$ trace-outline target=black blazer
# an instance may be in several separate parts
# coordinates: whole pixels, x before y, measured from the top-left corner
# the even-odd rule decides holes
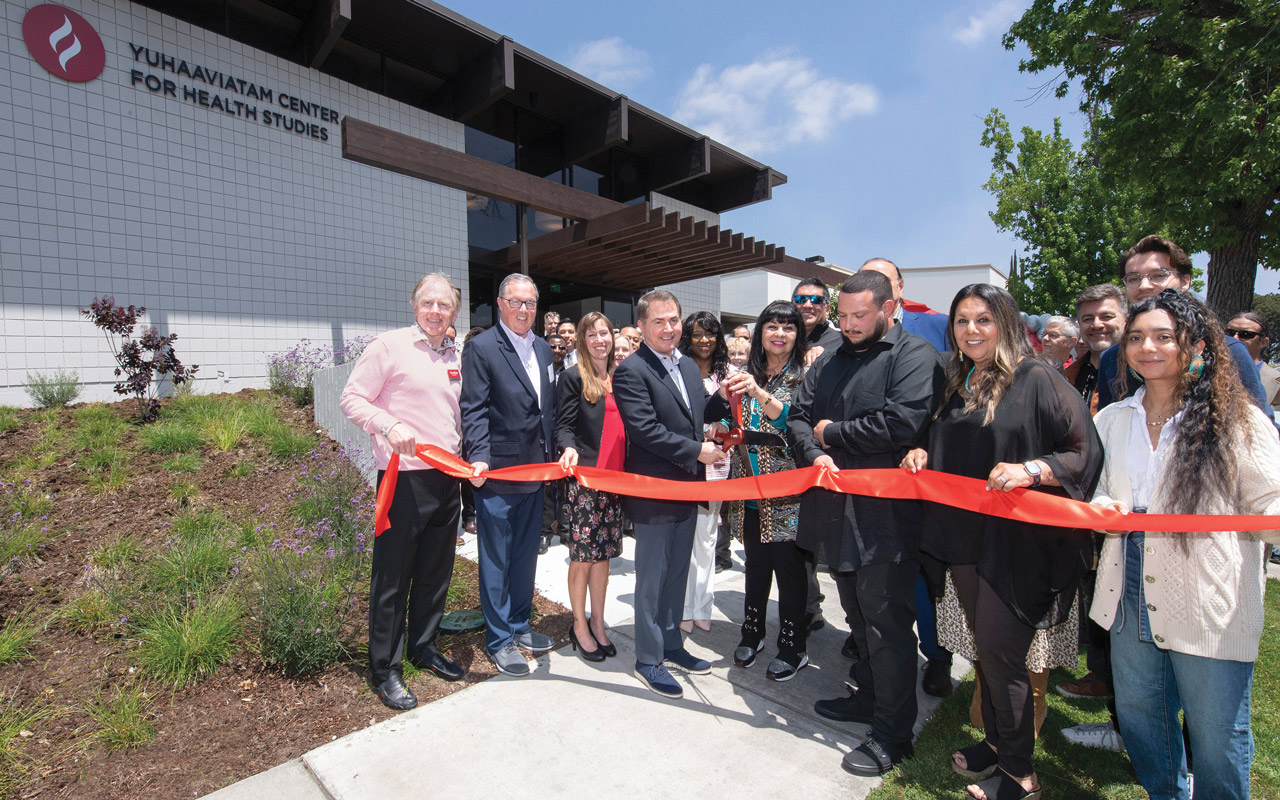
[[[567,448],[572,447],[579,453],[579,465],[593,467],[597,465],[607,400],[603,396],[592,404],[583,397],[583,379],[577,364],[559,373],[557,385],[557,412],[554,438],[557,451],[561,453]]]
[[[705,479],[705,466],[696,459],[701,451],[704,422],[719,420],[727,415],[727,405],[717,396],[710,402],[696,364],[691,357],[680,358],[679,369],[691,405],[685,406],[675,385],[656,354],[645,343],[616,368],[613,378],[614,395],[623,421],[627,439],[626,472],[673,480],[695,481]],[[661,524],[682,521],[695,513],[696,503],[665,501],[628,497],[623,502],[634,523]]]
[[[544,463],[552,460],[555,395],[551,376],[552,352],[544,340],[535,337],[534,350],[538,365],[538,388],[533,387],[511,341],[497,324],[468,341],[462,352],[462,387],[460,401],[464,458],[472,462],[484,462],[494,469],[516,465]],[[482,489],[502,494],[526,494],[542,490],[542,483],[490,481]]]

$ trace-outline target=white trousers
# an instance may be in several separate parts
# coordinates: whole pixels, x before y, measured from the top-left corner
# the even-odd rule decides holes
[[[721,501],[712,501],[708,508],[698,507],[697,519],[685,597],[683,620],[710,620],[714,597],[714,558]]]

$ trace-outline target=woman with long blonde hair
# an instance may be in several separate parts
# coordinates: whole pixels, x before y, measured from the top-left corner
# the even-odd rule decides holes
[[[623,470],[625,448],[623,425],[612,395],[612,375],[615,367],[613,326],[603,314],[591,311],[580,320],[576,345],[577,363],[565,370],[558,378],[556,444],[561,451],[560,463],[567,468],[578,465]],[[609,639],[604,626],[604,609],[611,559],[621,553],[623,515],[620,498],[616,494],[588,489],[571,480],[565,482],[565,540],[570,552],[568,582],[574,623],[570,633],[571,646],[588,662],[598,662],[616,654],[616,649]],[[588,589],[590,593],[591,618],[586,617]]]

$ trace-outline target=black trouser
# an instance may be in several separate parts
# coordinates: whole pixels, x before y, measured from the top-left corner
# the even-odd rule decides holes
[[[719,521],[714,561],[716,568],[730,568],[732,564],[731,546],[732,536],[726,513],[724,513],[724,505],[722,505],[722,511]]]
[[[461,491],[461,515],[463,523],[472,522],[476,521],[476,509],[473,488],[469,480],[460,481]]]
[[[998,766],[1015,778],[1029,777],[1033,772],[1032,761],[1035,739],[1033,695],[1025,661],[1036,630],[1017,617],[986,581],[977,574],[976,565],[951,565],[951,573],[958,599],[974,634],[975,649],[982,668],[982,713],[987,742],[998,751]]]
[[[910,743],[917,714],[916,680],[915,585],[920,570],[917,560],[864,566],[852,573],[834,573],[840,599],[861,657],[852,670],[859,698],[870,702],[873,713],[872,733],[883,743],[898,746]]]
[[[741,630],[743,644],[753,646],[763,640],[766,632],[766,612],[771,586],[775,576],[778,584],[780,628],[777,639],[778,657],[795,666],[806,649],[808,628],[805,607],[807,581],[804,552],[795,546],[794,541],[782,541],[765,544],[761,542],[759,514],[758,509],[746,508],[744,512],[743,535],[746,558],[744,596],[744,622]]]
[[[553,524],[559,520],[559,499],[563,490],[560,481],[547,481],[544,485],[544,498],[542,516],[541,537],[549,540],[553,534],[562,532],[563,524],[557,525],[553,532]]]
[[[432,649],[444,608],[453,568],[460,503],[458,480],[436,470],[403,470],[399,473],[389,513],[390,528],[375,538],[373,549],[369,609],[369,659],[373,679],[379,683],[401,668],[402,655],[406,652],[413,658],[421,658]],[[378,476],[379,485],[386,474],[380,470]]]
[[[806,561],[806,578],[807,586],[805,608],[806,614],[811,616],[821,612],[821,605],[825,598],[821,591],[817,575],[817,557],[815,553],[808,551],[803,551]],[[846,616],[846,622],[850,621]]]

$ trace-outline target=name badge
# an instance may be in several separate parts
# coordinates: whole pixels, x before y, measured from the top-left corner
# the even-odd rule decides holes
[[[461,379],[460,371],[457,369],[448,369],[448,376],[451,381],[455,381]]]

